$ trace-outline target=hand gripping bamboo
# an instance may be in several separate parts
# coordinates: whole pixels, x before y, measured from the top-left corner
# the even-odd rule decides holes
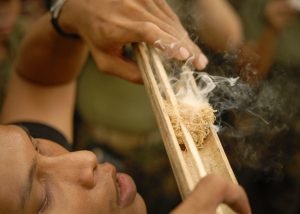
[[[185,125],[180,122],[180,126],[183,136],[184,145],[186,149],[183,150],[180,146],[177,139],[173,128],[165,105],[166,101],[171,104],[172,109],[175,113],[175,115],[179,115],[177,100],[170,84],[165,69],[161,60],[155,49],[143,43],[137,44],[137,61],[142,74],[145,86],[149,96],[160,131],[171,165],[179,190],[183,199],[187,197],[192,190],[194,189],[200,178],[208,174],[217,174],[230,181],[237,183],[236,179],[215,130],[211,128],[209,136],[206,137],[203,148],[199,150]],[[216,213],[222,214],[233,213],[226,205],[220,205]],[[163,94],[160,92],[162,87]]]

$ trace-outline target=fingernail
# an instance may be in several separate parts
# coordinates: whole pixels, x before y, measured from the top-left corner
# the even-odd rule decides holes
[[[197,62],[196,62],[198,69],[203,69],[207,66],[208,62],[208,61],[207,57],[203,54],[200,54],[200,56],[198,58]]]
[[[180,47],[179,52],[180,50],[180,54],[183,60],[187,59],[190,55],[189,51],[185,48],[184,47]]]

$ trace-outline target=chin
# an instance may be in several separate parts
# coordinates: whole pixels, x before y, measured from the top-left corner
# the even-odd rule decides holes
[[[146,214],[147,212],[145,203],[143,199],[140,195],[141,194],[137,194],[132,204],[125,208],[124,207],[121,213],[124,214]]]

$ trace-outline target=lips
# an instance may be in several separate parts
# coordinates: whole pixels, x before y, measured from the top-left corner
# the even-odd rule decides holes
[[[122,173],[117,173],[116,177],[116,181],[118,186],[117,191],[119,191],[119,205],[122,207],[126,207],[131,204],[134,200],[136,196],[137,190],[136,191],[136,186],[133,180],[129,175]]]

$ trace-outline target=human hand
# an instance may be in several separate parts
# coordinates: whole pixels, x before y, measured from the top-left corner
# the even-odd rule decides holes
[[[134,0],[130,1],[114,0],[69,0],[64,7],[60,18],[66,29],[78,33],[87,44],[95,61],[99,68],[105,72],[112,74],[133,82],[142,82],[141,75],[135,62],[125,58],[123,55],[123,48],[125,44],[139,42],[145,42],[149,44],[153,44],[169,57],[175,58],[179,60],[185,60],[194,54],[195,58],[193,64],[198,69],[203,69],[206,65],[208,60],[201,52],[199,48],[192,42],[188,36],[186,31],[181,24],[178,18],[168,5],[165,0]]]
[[[215,214],[218,206],[222,203],[226,204],[236,212],[242,214],[250,214],[251,212],[250,206],[245,192],[240,186],[226,181],[219,177],[214,175],[208,175],[200,180],[195,189],[171,214],[183,214],[187,213],[192,214],[197,214],[201,213],[208,214]]]
[[[265,10],[265,16],[269,25],[270,26],[277,32],[281,32],[295,17],[297,11],[293,8],[288,0],[273,0],[266,5]]]

